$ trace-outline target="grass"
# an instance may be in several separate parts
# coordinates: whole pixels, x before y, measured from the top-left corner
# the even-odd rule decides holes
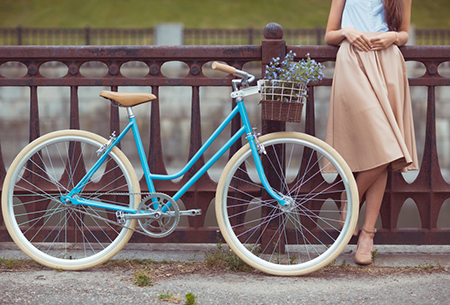
[[[375,263],[377,258],[377,253],[378,249],[374,249],[372,252],[371,250],[372,262]]]
[[[206,264],[214,268],[224,269],[227,271],[243,271],[245,272],[254,270],[241,259],[230,250],[224,248],[222,243],[219,238],[217,244],[217,249],[212,249],[204,252],[204,257]]]
[[[263,28],[268,22],[277,22],[285,28],[300,28],[322,26],[326,26],[331,0],[285,0],[281,3],[270,0],[229,0],[225,1],[215,0],[129,0],[125,1],[119,0],[21,0],[1,0],[0,5],[0,27],[13,27],[20,25],[27,27],[84,27],[88,25],[92,27],[152,27],[161,23],[180,23],[189,28],[244,28],[250,26],[257,28]],[[412,1],[412,10],[411,23],[418,28],[450,28],[450,0],[434,0],[432,1]]]
[[[8,259],[1,257],[0,258],[0,268],[11,270],[17,269],[25,266],[26,265],[28,264],[26,263],[31,261],[28,261],[12,259]]]
[[[235,268],[224,262],[224,258],[228,256],[228,251],[222,250],[211,256],[212,261],[194,262],[158,262],[150,260],[140,260],[136,259],[128,260],[111,260],[102,265],[89,269],[89,271],[115,270],[132,271],[130,282],[139,287],[150,287],[168,278],[187,275],[198,274],[206,276],[212,274],[219,274],[223,272],[245,272],[260,276],[270,276],[252,268],[247,265],[243,267],[239,264],[240,268]],[[336,274],[340,275],[344,273],[348,275],[361,276],[369,275],[372,276],[386,276],[398,274],[411,274],[409,275],[428,273],[450,273],[450,268],[442,265],[437,261],[433,263],[427,262],[423,262],[417,266],[397,267],[387,267],[377,266],[373,264],[366,266],[357,266],[349,263],[345,260],[338,262],[336,260],[327,266],[315,272],[308,275],[308,277],[317,278],[327,278]],[[53,270],[58,272],[59,270],[47,268],[30,260],[23,260],[7,259],[0,257],[0,272],[8,272],[38,270]],[[181,299],[167,291],[167,293],[163,293],[158,296],[159,299],[168,301],[172,303],[180,303]]]
[[[165,292],[167,293],[162,293],[158,295],[158,298],[163,300],[165,299],[169,299],[173,297],[173,293],[170,293],[170,291]]]
[[[186,300],[184,304],[185,305],[196,305],[199,303],[196,300],[197,298],[198,297],[191,292],[190,292],[185,295]]]
[[[171,294],[168,290],[166,293],[162,293],[158,295],[157,299],[170,303],[178,304],[181,302],[181,298],[177,296],[174,296],[172,292]],[[197,299],[197,295],[195,295],[191,292],[190,292],[185,295],[185,300],[184,305],[196,305],[198,304]]]
[[[134,277],[135,281],[133,284],[140,287],[149,287],[153,286],[153,281],[151,277],[146,274],[148,273],[141,271],[136,271],[138,272],[134,272]]]

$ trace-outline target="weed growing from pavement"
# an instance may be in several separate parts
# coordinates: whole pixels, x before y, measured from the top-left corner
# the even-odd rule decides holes
[[[345,259],[342,260],[344,261],[342,261],[340,266],[343,267],[345,267],[349,264],[347,264]]]
[[[169,299],[173,297],[173,293],[170,293],[170,291],[165,292],[167,293],[162,293],[158,295],[158,298],[161,299]]]
[[[210,261],[205,260],[201,262],[183,261],[168,261],[162,262],[145,259],[133,259],[111,260],[101,265],[88,269],[93,271],[106,270],[127,270],[133,272],[134,276],[131,277],[131,281],[137,281],[140,273],[144,275],[140,277],[141,281],[146,280],[145,276],[152,280],[158,280],[175,276],[180,276],[188,274],[207,274],[225,272],[240,272],[245,271],[257,274],[264,275],[265,274],[246,265],[242,266],[245,263],[227,250],[219,247],[217,251],[210,250],[206,254],[210,256]],[[417,266],[397,267],[385,267],[372,265],[364,266],[356,266],[344,260],[340,261],[335,260],[327,266],[311,274],[311,276],[328,276],[331,274],[344,272],[350,274],[361,275],[368,274],[380,276],[399,273],[412,273],[423,272],[432,273],[437,272],[450,273],[450,268],[437,261],[433,263],[428,262],[424,262]],[[11,271],[46,270],[53,270],[58,273],[61,269],[54,269],[46,267],[29,259],[24,260],[8,259],[0,257],[0,272]],[[227,260],[226,257],[232,257]]]
[[[22,261],[14,259],[7,259],[2,257],[1,259],[0,257],[0,266],[2,266],[7,269],[15,269],[21,266],[22,265]]]
[[[435,261],[436,265],[433,265],[433,263],[424,262],[418,265],[420,266],[416,267],[414,268],[416,269],[426,271],[432,271],[441,269],[445,268],[439,263],[441,262]]]
[[[140,287],[149,287],[153,286],[153,282],[152,278],[147,275],[146,273],[141,271],[142,272],[134,272],[134,277],[135,281],[133,284]]]
[[[190,292],[185,295],[185,299],[186,298],[184,305],[196,305],[199,303],[196,300],[197,298],[198,297],[191,292]]]
[[[167,291],[166,293],[162,293],[158,295],[157,299],[167,302],[177,304],[179,304],[182,300],[180,297],[172,295],[174,294],[169,292],[171,291]]]
[[[251,271],[254,269],[248,265],[241,259],[230,250],[224,249],[221,241],[219,237],[217,239],[217,249],[211,249],[207,251],[204,251],[204,256],[206,264],[212,267],[216,267],[220,268],[224,267],[228,271]]]
[[[376,262],[377,254],[378,249],[374,249],[376,250],[371,251],[371,256],[373,264],[374,263]]]

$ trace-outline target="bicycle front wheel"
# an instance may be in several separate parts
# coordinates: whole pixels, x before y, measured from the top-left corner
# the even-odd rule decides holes
[[[245,145],[230,159],[223,172],[218,184],[216,199],[216,214],[221,233],[232,250],[244,261],[255,268],[267,273],[277,275],[301,275],[315,271],[332,262],[342,251],[349,241],[356,225],[359,208],[357,187],[352,173],[345,161],[332,147],[317,138],[297,132],[281,132],[266,135],[258,138],[266,152],[260,154],[265,174],[273,190],[289,203],[287,207],[279,203],[267,193],[261,183],[249,144]],[[340,214],[340,208],[345,198],[347,202],[346,213]]]
[[[5,224],[10,235],[19,248],[34,260],[48,267],[67,270],[78,270],[88,268],[102,263],[114,256],[127,243],[133,232],[127,229],[111,223],[116,221],[115,211],[92,207],[67,205],[60,200],[61,196],[67,195],[98,159],[96,152],[107,140],[90,132],[75,130],[64,130],[48,134],[33,141],[22,150],[10,166],[3,185],[2,208]],[[140,203],[140,188],[136,174],[130,162],[118,148],[114,147],[103,164],[86,184],[79,197],[134,208]],[[125,227],[135,228],[136,220],[125,222]]]

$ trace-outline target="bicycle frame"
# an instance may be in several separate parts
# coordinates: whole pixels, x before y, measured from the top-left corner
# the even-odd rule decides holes
[[[112,142],[102,154],[92,168],[67,196],[62,196],[61,200],[66,203],[95,207],[132,214],[136,214],[137,210],[117,205],[105,203],[98,201],[84,199],[77,196],[82,190],[86,184],[106,159],[108,154],[123,138],[130,130],[132,131],[148,188],[151,193],[156,192],[153,181],[156,180],[173,180],[178,178],[185,174],[195,163],[218,137],[237,114],[241,116],[242,126],[182,187],[176,192],[172,198],[176,201],[181,198],[190,187],[204,174],[209,170],[212,166],[241,136],[245,134],[251,148],[252,153],[261,183],[271,196],[284,206],[290,205],[271,188],[264,171],[256,142],[244,103],[244,99],[240,96],[236,98],[237,105],[211,135],[208,139],[197,152],[179,172],[169,175],[153,174],[150,172],[142,142],[135,117],[131,107],[126,107],[127,110],[129,122],[117,138],[112,138]]]

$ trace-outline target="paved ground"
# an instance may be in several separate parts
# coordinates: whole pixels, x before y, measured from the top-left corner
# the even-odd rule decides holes
[[[138,287],[133,284],[135,270],[126,267],[114,268],[96,268],[91,270],[74,272],[59,272],[47,268],[16,271],[0,269],[0,304],[169,304],[157,299],[158,295],[169,292],[178,297],[179,305],[185,302],[185,294],[191,292],[197,296],[198,304],[450,304],[450,246],[378,246],[376,266],[362,268],[346,267],[328,268],[303,277],[278,277],[257,273],[229,272],[171,272],[156,277],[152,287]],[[204,251],[215,248],[215,245],[138,245],[130,244],[113,259],[132,258],[150,258],[154,260],[195,261],[202,261]],[[0,257],[9,258],[25,258],[14,244],[4,243],[0,245]],[[338,266],[345,259],[346,263],[352,265],[354,246],[348,246],[337,262]],[[419,268],[403,268],[407,266]]]

